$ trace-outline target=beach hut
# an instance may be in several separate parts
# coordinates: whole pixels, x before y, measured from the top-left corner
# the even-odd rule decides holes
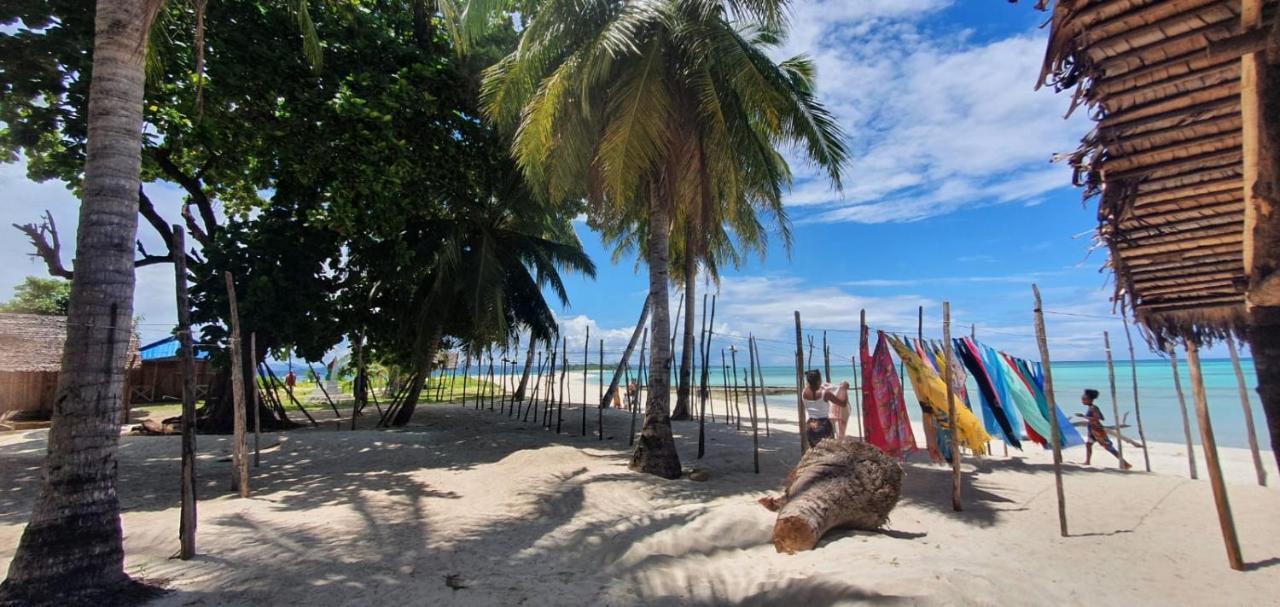
[[[1054,4],[1048,46],[1039,83],[1073,94],[1072,106],[1087,105],[1097,124],[1070,158],[1075,182],[1098,205],[1099,237],[1109,249],[1109,265],[1116,275],[1116,300],[1129,308],[1159,347],[1184,342],[1191,357],[1202,344],[1234,334],[1251,343],[1262,404],[1269,423],[1273,448],[1280,456],[1280,213],[1273,210],[1280,200],[1280,27],[1275,23],[1280,0],[1060,0]],[[1226,509],[1224,491],[1214,482],[1220,513]],[[1240,568],[1238,550],[1227,547],[1234,567]],[[1229,510],[1223,522],[1224,535],[1231,535]]]
[[[66,334],[66,318],[59,316],[0,313],[0,421],[12,426],[32,422],[47,422],[51,415]],[[128,358],[130,368],[135,366],[138,359],[137,337],[131,340]],[[127,384],[124,395],[125,405],[122,422],[128,417],[129,391]]]
[[[130,371],[131,401],[135,403],[150,403],[181,400],[183,381],[178,352],[179,344],[176,337],[171,336],[142,346],[139,351],[140,365]],[[197,400],[204,398],[212,381],[212,368],[209,364],[209,351],[203,348],[195,347],[195,383]]]

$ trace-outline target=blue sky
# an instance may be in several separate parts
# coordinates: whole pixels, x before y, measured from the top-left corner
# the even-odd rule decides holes
[[[799,310],[807,326],[852,331],[864,307],[874,328],[914,332],[917,306],[925,306],[926,334],[941,334],[941,301],[951,301],[955,333],[967,333],[974,324],[980,339],[1019,355],[1035,357],[1030,283],[1038,281],[1044,295],[1053,355],[1060,360],[1100,359],[1104,329],[1123,340],[1120,322],[1110,316],[1112,281],[1104,271],[1105,250],[1091,251],[1095,208],[1083,205],[1066,166],[1049,162],[1054,154],[1072,151],[1090,125],[1082,112],[1064,121],[1069,96],[1035,88],[1044,49],[1046,15],[1023,3],[934,0],[802,1],[794,4],[791,36],[777,57],[808,53],[818,64],[819,93],[846,129],[855,158],[847,168],[844,191],[836,192],[810,167],[794,162],[796,181],[787,201],[796,234],[791,255],[776,245],[767,258],[724,272],[715,330],[726,335],[755,335],[780,342],[765,350],[766,364],[789,362],[781,340],[793,339],[792,310]],[[566,335],[579,345],[586,329],[607,340],[606,349],[620,349],[634,326],[648,281],[632,258],[613,266],[598,237],[578,222],[579,236],[600,267],[598,279],[568,278],[571,306],[558,312]],[[66,242],[74,231],[76,202],[61,184],[28,182],[21,164],[0,166],[0,224],[34,221],[45,207],[54,213]],[[137,300],[144,340],[164,335],[173,319],[171,269],[165,266],[140,270]],[[14,231],[0,241],[0,299],[26,274],[42,274],[43,266],[25,256],[30,247]],[[175,188],[153,187],[148,190],[161,208],[176,208],[181,195]],[[834,353],[853,353],[852,333],[832,333]]]

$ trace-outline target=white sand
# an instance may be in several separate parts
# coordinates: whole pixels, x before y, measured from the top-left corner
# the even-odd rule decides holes
[[[676,423],[683,463],[710,471],[711,481],[664,480],[628,472],[627,412],[607,411],[607,440],[579,436],[580,409],[566,409],[563,435],[486,411],[443,405],[420,409],[413,425],[401,431],[302,430],[264,438],[263,467],[253,470],[253,498],[239,499],[229,495],[228,439],[200,436],[198,557],[186,563],[168,558],[177,550],[178,438],[124,436],[120,453],[120,489],[129,573],[173,588],[156,605],[720,605],[821,605],[858,603],[1132,605],[1272,603],[1280,583],[1280,518],[1274,515],[1278,493],[1255,485],[1247,450],[1221,449],[1245,559],[1256,566],[1243,574],[1227,568],[1208,482],[1188,480],[1182,446],[1152,444],[1153,474],[1117,472],[1108,454],[1096,453],[1095,467],[1068,466],[1065,480],[1072,537],[1059,538],[1048,454],[1040,452],[965,461],[964,513],[950,510],[949,468],[909,462],[904,494],[886,533],[845,532],[829,536],[815,551],[791,556],[776,554],[769,540],[774,517],[754,501],[775,489],[798,455],[794,400],[772,397],[772,436],[760,435],[762,474],[751,473],[751,433],[707,422],[707,458],[696,461],[697,423]],[[33,498],[46,439],[44,430],[0,434],[0,567],[7,567]],[[1068,463],[1083,460],[1082,448],[1068,453]],[[1269,452],[1272,484],[1280,483]]]

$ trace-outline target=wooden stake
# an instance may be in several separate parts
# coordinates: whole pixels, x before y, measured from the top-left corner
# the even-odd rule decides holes
[[[1194,340],[1186,340],[1186,345],[1192,389],[1204,452],[1222,535],[1230,567],[1236,571],[1244,570],[1244,564],[1234,524],[1216,447],[1216,442],[1208,409],[1207,400],[1197,345]]]
[[[643,390],[646,383],[645,370],[646,372],[647,348],[647,342],[649,331],[647,325],[644,329],[641,346],[640,360],[637,375],[637,404],[633,406],[629,434],[629,446],[633,446],[636,433],[636,426],[638,411],[644,403],[643,396]]]
[[[1234,370],[1237,381],[1240,399],[1243,410],[1248,440],[1259,486],[1266,486],[1266,472],[1261,459],[1248,393],[1236,345],[1232,336],[1229,332],[1226,339]]]
[[[180,527],[179,531],[180,545],[179,557],[184,561],[195,555],[197,520],[195,454],[196,449],[195,426],[196,406],[195,368],[190,321],[190,308],[188,300],[185,237],[184,227],[176,224],[172,226],[172,247],[175,272],[175,289],[178,324],[179,358],[183,382],[181,424],[182,437],[181,442]]]
[[[603,409],[606,404],[603,400],[603,381],[604,357],[603,338],[598,341],[599,348],[598,387],[597,430],[598,440],[604,441],[603,422]]]
[[[1104,342],[1110,387],[1110,391],[1113,407],[1113,419],[1114,431],[1116,435],[1117,455],[1117,465],[1120,470],[1125,471],[1125,461],[1123,455],[1123,437],[1121,431],[1121,423],[1118,405],[1117,391],[1112,354],[1108,332],[1104,331]]]
[[[803,351],[801,317],[797,309],[794,313],[796,349],[796,397],[799,428],[799,437],[802,456],[807,450],[807,418],[802,396],[803,390]]]
[[[341,416],[334,402],[330,397],[322,382],[311,361],[307,361],[308,367],[317,381],[317,385],[320,389],[327,402],[331,407],[335,414],[336,419],[341,417]]]
[[[1174,384],[1179,403],[1186,447],[1190,478],[1194,480],[1198,478],[1197,467],[1187,409],[1177,362],[1177,353],[1176,346],[1170,342],[1167,349],[1172,369]]]
[[[467,398],[467,388],[469,373],[471,365],[471,353],[469,347],[466,348],[465,363],[462,375],[462,390],[461,397],[459,400],[460,406],[465,406]],[[539,358],[539,371],[541,363],[541,358]]]
[[[753,337],[749,337],[748,346],[749,346],[748,357],[749,365],[751,368],[747,373],[749,379],[748,396],[752,429],[753,453],[753,467],[756,474],[760,474],[759,447],[759,433],[757,411],[754,391],[755,385],[754,375],[755,343]]]
[[[732,368],[732,376],[734,388],[734,400],[733,404],[736,423],[736,429],[741,430],[742,426],[742,420],[740,404],[740,400],[738,392],[738,369],[736,366],[736,346],[731,345],[730,350],[730,361]],[[743,388],[746,389],[746,379],[744,376]]]
[[[866,374],[866,364],[861,360],[862,352],[862,343],[866,342],[869,337],[865,309],[860,309],[860,328],[858,350],[859,363],[861,364],[861,373]],[[869,389],[869,382],[863,382],[863,387],[859,387],[858,398],[859,411],[857,416],[859,437],[865,439],[864,415],[863,408],[861,401],[861,390],[864,388]],[[855,377],[859,374],[855,372]]]
[[[258,379],[256,373],[254,373],[251,380],[253,387],[249,394],[250,400],[250,406],[253,412],[254,440],[254,467],[260,467],[260,416],[258,410]],[[256,361],[256,332],[251,332],[250,342],[251,346],[250,349],[251,355]]]
[[[584,341],[583,386],[583,399],[581,409],[581,436],[587,436],[586,416],[587,401],[587,384],[589,357],[589,352],[590,330],[587,325]]]
[[[1144,460],[1145,471],[1150,472],[1151,468],[1144,428],[1142,420],[1139,395],[1138,377],[1135,352],[1129,326],[1126,315],[1122,315],[1122,319],[1129,351],[1132,380],[1133,395],[1136,419]]]
[[[230,348],[231,352],[233,395],[233,411],[232,490],[239,492],[240,497],[245,498],[249,497],[247,461],[245,455],[245,438],[246,424],[244,394],[245,387],[242,364],[242,351],[240,339],[240,330],[234,282],[230,272],[224,272],[229,304],[229,322],[231,326]]]
[[[1065,498],[1062,477],[1062,458],[1060,434],[1057,417],[1056,397],[1053,389],[1052,370],[1043,315],[1041,296],[1037,286],[1033,283],[1032,287],[1035,303],[1034,312],[1036,333],[1044,376],[1044,391],[1052,419],[1050,425],[1053,454],[1053,466],[1061,537],[1068,537]]]
[[[857,418],[859,422],[856,428],[858,433],[858,438],[861,438],[861,410],[859,378],[859,372],[857,364],[857,354],[851,357],[851,365],[853,376],[855,406],[855,410],[851,411],[851,415]]]
[[[725,408],[725,414],[724,416],[726,425],[731,425],[732,421],[730,410],[730,405],[729,384],[726,360],[725,351],[722,347],[721,351],[722,365],[722,389],[724,394]]]
[[[754,347],[754,366],[759,376],[758,380],[759,392],[764,411],[764,424],[766,437],[770,436],[770,424],[769,419],[770,417],[767,400],[767,392],[765,384],[762,365],[760,361],[758,343]]]
[[[949,301],[943,301],[944,376],[946,387],[952,456],[952,499],[953,511],[962,511],[961,493],[962,489],[961,456],[953,381],[954,373],[953,368],[954,364],[950,325],[950,306]]]
[[[827,339],[827,331],[824,329],[822,339],[822,344],[824,355],[824,367],[825,381],[832,382],[830,362],[830,350]]]
[[[702,304],[701,326],[699,336],[697,363],[703,365],[699,383],[698,395],[699,403],[698,426],[698,445],[697,458],[701,459],[705,453],[705,415],[706,411],[705,384],[706,371],[704,361],[703,363],[706,341],[707,311],[707,304],[708,294],[704,293]]]

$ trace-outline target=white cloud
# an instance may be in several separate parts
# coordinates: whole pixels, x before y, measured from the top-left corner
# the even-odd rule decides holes
[[[1044,33],[1036,32],[975,44],[967,31],[939,32],[929,28],[928,16],[950,4],[944,1],[878,2],[844,2],[817,0],[796,3],[792,36],[779,56],[809,53],[817,64],[820,96],[847,130],[853,155],[842,193],[833,191],[819,173],[800,162],[793,163],[798,181],[788,200],[800,222],[855,222],[870,223],[916,221],[967,207],[1018,202],[1037,202],[1044,193],[1070,185],[1068,168],[1048,165],[1053,153],[1074,149],[1089,123],[1083,115],[1063,121],[1067,100],[1048,91],[1033,91],[1045,45]]]

